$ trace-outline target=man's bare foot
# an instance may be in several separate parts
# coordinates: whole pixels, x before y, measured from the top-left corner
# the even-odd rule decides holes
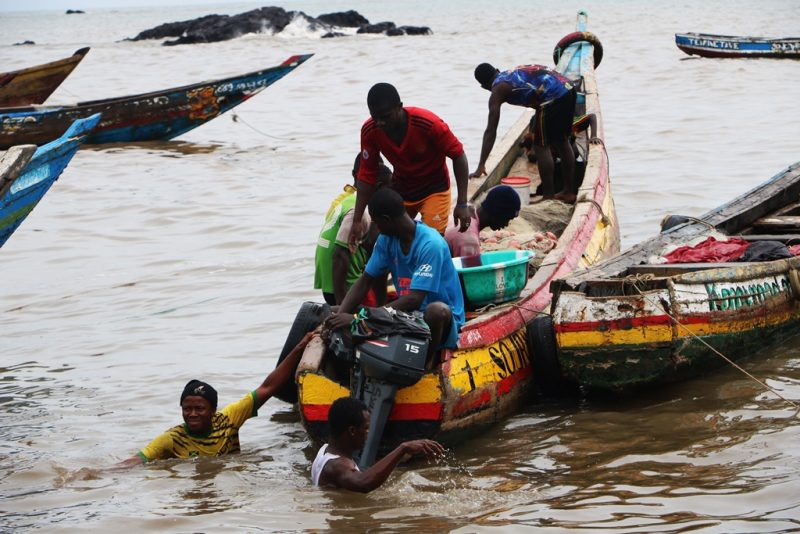
[[[555,199],[563,202],[569,204],[574,204],[576,201],[576,194],[569,193],[565,192],[560,192],[554,195]]]

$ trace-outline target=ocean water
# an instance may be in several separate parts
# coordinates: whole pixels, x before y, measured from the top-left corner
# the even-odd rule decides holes
[[[216,386],[223,404],[254,388],[272,368],[300,301],[318,298],[312,288],[314,243],[328,203],[349,180],[370,85],[381,80],[396,84],[405,104],[429,108],[444,118],[463,142],[474,169],[485,124],[487,95],[472,79],[473,66],[486,60],[502,68],[524,63],[549,64],[557,39],[574,30],[576,11],[584,9],[606,52],[597,73],[612,182],[624,247],[654,234],[665,213],[698,215],[757,185],[800,158],[800,136],[796,108],[800,61],[696,59],[675,48],[674,32],[694,31],[740,35],[797,36],[800,3],[791,1],[572,1],[328,1],[287,1],[277,4],[313,15],[354,8],[372,21],[431,26],[435,34],[425,37],[357,36],[323,40],[299,26],[284,35],[249,35],[222,43],[174,47],[122,40],[157,24],[215,13],[239,13],[264,3],[88,9],[86,15],[66,16],[62,11],[0,13],[0,70],[7,71],[63,57],[86,45],[92,51],[47,103],[68,103],[163,88],[273,66],[293,54],[314,52],[313,59],[271,87],[229,113],[171,142],[82,148],[52,190],[1,250],[0,322],[0,531],[190,531],[331,530],[488,531],[524,528],[546,532],[587,531],[638,532],[784,532],[800,530],[800,426],[797,412],[733,368],[634,398],[535,403],[439,463],[402,466],[382,488],[366,496],[312,489],[309,478],[313,450],[292,407],[272,400],[241,430],[242,454],[216,459],[162,463],[65,485],[64,473],[83,467],[104,467],[127,457],[180,419],[177,396],[188,378],[202,377]],[[742,366],[790,399],[800,400],[800,352],[796,338],[745,359]],[[499,131],[507,130],[520,111],[504,106]],[[36,46],[11,46],[30,38]]]

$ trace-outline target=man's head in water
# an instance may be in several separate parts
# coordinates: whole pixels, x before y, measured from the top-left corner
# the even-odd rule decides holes
[[[336,441],[338,445],[349,450],[358,450],[364,447],[369,429],[369,414],[365,405],[360,400],[350,397],[343,397],[336,400],[330,407],[328,418],[332,440]]]
[[[212,427],[212,419],[217,407],[218,398],[216,390],[208,384],[199,380],[193,379],[186,384],[180,398],[180,405],[182,409],[182,413],[185,424],[190,433],[197,435],[208,433]]]

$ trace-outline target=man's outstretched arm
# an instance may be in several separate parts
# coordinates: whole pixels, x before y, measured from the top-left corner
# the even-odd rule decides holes
[[[279,388],[289,380],[293,378],[294,371],[299,363],[303,351],[314,335],[313,331],[307,333],[298,344],[291,351],[281,363],[266,377],[262,383],[255,391],[255,410],[259,409],[268,399],[272,397]]]

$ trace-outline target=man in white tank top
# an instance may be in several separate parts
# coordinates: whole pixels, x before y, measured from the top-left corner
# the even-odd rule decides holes
[[[363,448],[369,428],[369,414],[365,406],[360,400],[349,397],[342,397],[332,404],[328,418],[330,429],[329,442],[321,447],[312,465],[312,485],[317,486],[331,486],[366,493],[380,486],[406,455],[422,455],[429,459],[444,455],[444,448],[437,442],[425,439],[405,442],[365,471],[361,472],[353,458],[354,452]]]

